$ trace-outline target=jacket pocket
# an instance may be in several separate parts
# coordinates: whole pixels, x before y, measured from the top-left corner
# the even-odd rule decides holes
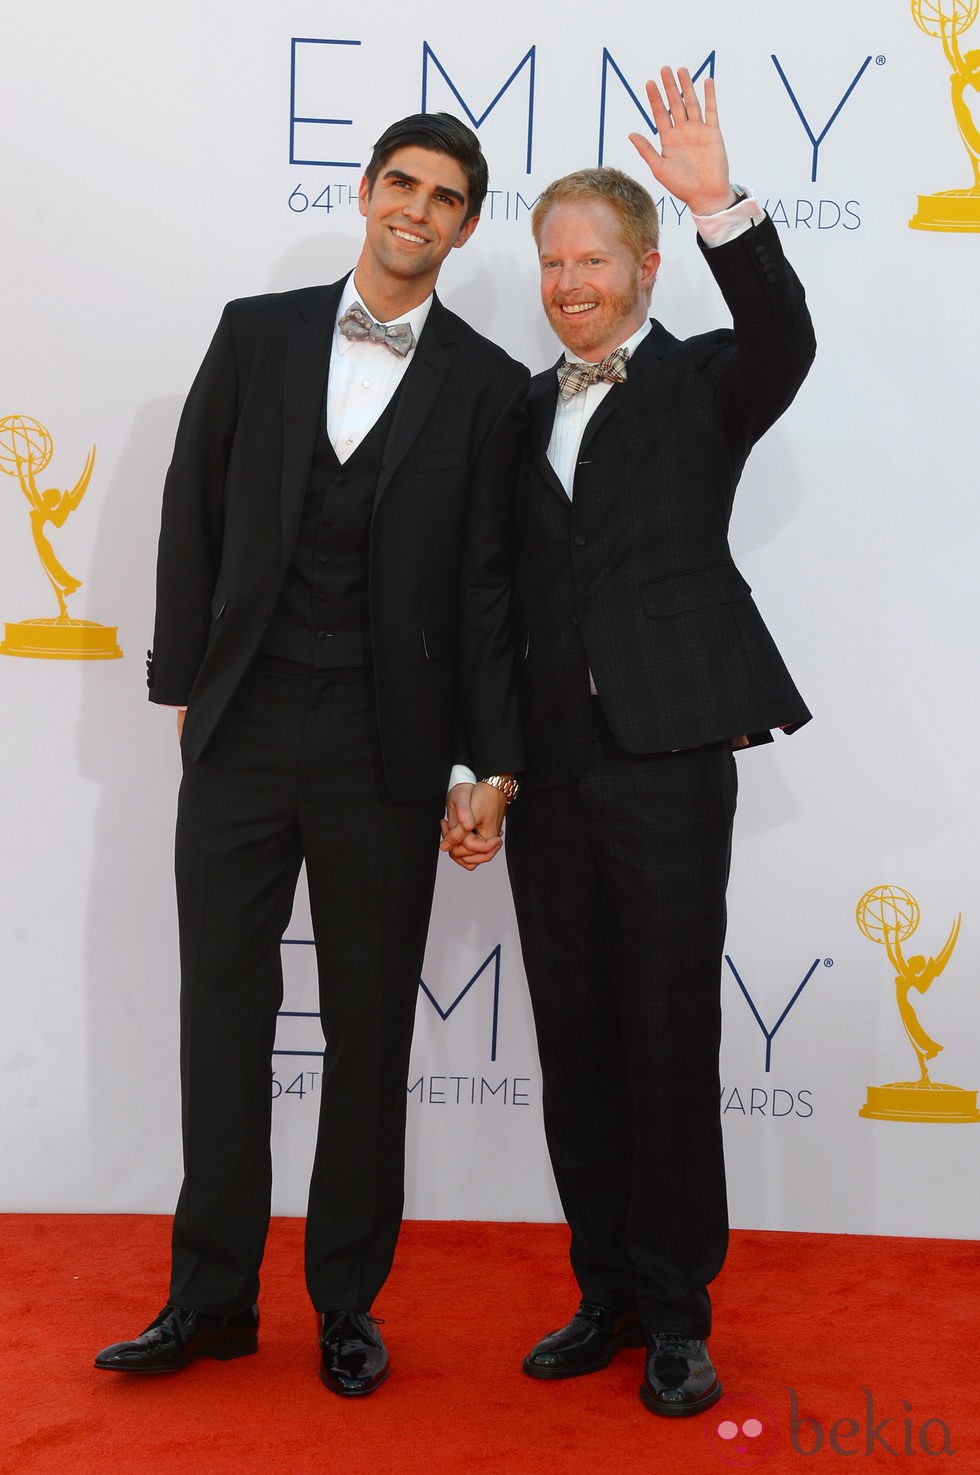
[[[642,586],[641,595],[645,612],[650,618],[661,618],[744,599],[751,595],[751,587],[733,564],[719,563],[688,570]]]

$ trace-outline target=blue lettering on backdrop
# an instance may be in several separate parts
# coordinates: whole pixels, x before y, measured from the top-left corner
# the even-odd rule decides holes
[[[815,136],[789,81],[776,55],[772,54],[771,59],[800,119],[812,147],[812,165],[811,182],[816,182],[817,177],[819,148],[872,59],[870,55],[866,57],[819,136]]]
[[[753,1000],[731,957],[726,954],[725,960],[739,987],[766,1041],[765,1072],[769,1074],[771,1067],[772,1043],[775,1036],[799,998],[810,979],[820,963],[820,958],[815,959],[771,1030],[767,1029]],[[826,965],[830,964],[831,960],[824,960]]]
[[[501,945],[497,944],[471,978],[463,987],[445,1010],[441,1006],[424,981],[420,978],[420,988],[443,1021],[447,1020],[461,1001],[491,964],[493,963],[492,1010],[490,1046],[490,1061],[496,1061],[500,986],[500,969]]]
[[[430,58],[458,101],[474,130],[479,129],[525,66],[528,66],[528,102],[526,148],[526,173],[530,174],[532,165],[535,70],[536,47],[532,45],[501,87],[483,113],[478,117],[473,113],[428,42],[423,42],[421,112],[427,112],[428,82],[428,66]]]
[[[298,48],[334,46],[343,47],[360,47],[361,41],[320,38],[291,38],[289,158],[291,164],[359,169],[362,165],[357,161],[324,159],[324,158],[309,159],[298,156],[296,152],[296,129],[298,124],[313,127],[349,127],[353,125],[353,119],[309,115],[297,112],[297,66],[300,55],[305,55]]]
[[[314,167],[361,169],[360,161],[301,156],[296,131],[301,128],[303,138],[322,137],[324,129],[352,127],[353,119],[334,117],[312,107],[300,106],[312,95],[321,96],[326,84],[320,74],[325,54],[312,48],[361,46],[360,39],[291,38],[289,162]],[[522,73],[527,71],[528,93],[524,170],[531,174],[535,123],[537,45],[531,45],[481,113],[474,112],[430,43],[423,40],[421,66],[421,111],[427,111],[432,68],[439,74],[476,130],[484,123]],[[817,180],[820,148],[873,59],[870,55],[864,59],[818,134],[809,121],[785,69],[775,52],[769,56],[804,130],[810,146],[811,183]],[[652,119],[609,48],[602,47],[601,62],[597,161],[602,165],[606,148],[606,116],[610,98],[610,72],[614,75],[640,115],[645,127],[655,132]],[[697,81],[705,74],[715,76],[717,53],[713,48],[692,75]],[[818,228],[830,228],[821,221]],[[886,58],[878,56],[879,66]]]
[[[655,134],[657,131],[650,116],[632,88],[612,55],[607,49],[603,47],[600,98],[600,115],[597,163],[601,166],[604,161],[604,153],[608,73],[610,69],[614,72],[636,107],[644,121],[646,127]],[[710,76],[714,79],[716,54],[713,49],[702,64],[692,75],[692,80],[698,81],[706,70]]]
[[[497,1057],[501,962],[501,944],[498,943],[447,1006],[443,1007],[423,979],[419,980],[419,989],[435,1010],[443,1022],[449,1019],[457,1007],[488,969],[492,968],[492,1003],[489,1048],[489,1058],[493,1063]],[[273,1051],[273,1056],[302,1056],[317,1057],[323,1055],[323,1046],[321,1042],[317,1048],[288,1048],[276,1047]],[[278,1015],[279,1019],[304,1019],[320,1021],[319,1010],[296,1010],[280,1008]],[[283,937],[282,947],[314,947],[313,939]]]

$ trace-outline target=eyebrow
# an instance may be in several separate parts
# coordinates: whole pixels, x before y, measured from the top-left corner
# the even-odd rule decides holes
[[[383,179],[400,179],[418,186],[422,183],[420,179],[396,168],[392,168],[385,171]],[[444,194],[456,200],[462,206],[466,206],[466,198],[461,192],[449,186],[436,184],[433,191]]]

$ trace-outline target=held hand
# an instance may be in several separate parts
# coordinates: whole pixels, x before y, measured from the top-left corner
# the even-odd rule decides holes
[[[185,716],[186,716],[186,709],[180,708],[177,710],[176,717],[178,742],[182,741],[182,734]]]
[[[693,214],[708,215],[726,209],[734,203],[735,195],[730,182],[727,155],[718,120],[713,78],[705,78],[703,113],[688,69],[679,68],[676,79],[670,67],[661,68],[663,96],[654,81],[647,82],[646,91],[660,143],[659,150],[641,134],[631,133],[629,137],[659,184],[689,207]]]
[[[470,871],[493,858],[502,845],[501,832],[506,800],[499,791],[487,785],[462,783],[454,786],[448,793],[446,818],[440,822],[442,837],[440,849],[447,852],[457,864]]]

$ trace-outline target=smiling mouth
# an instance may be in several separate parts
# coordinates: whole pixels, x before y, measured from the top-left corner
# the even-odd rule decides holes
[[[598,302],[590,301],[591,302],[578,303],[560,304],[560,309],[563,315],[578,315],[591,310],[598,306]]]
[[[396,238],[401,239],[415,245],[423,245],[427,244],[426,239],[420,235],[414,234],[399,228],[393,227],[391,229],[392,233]]]

